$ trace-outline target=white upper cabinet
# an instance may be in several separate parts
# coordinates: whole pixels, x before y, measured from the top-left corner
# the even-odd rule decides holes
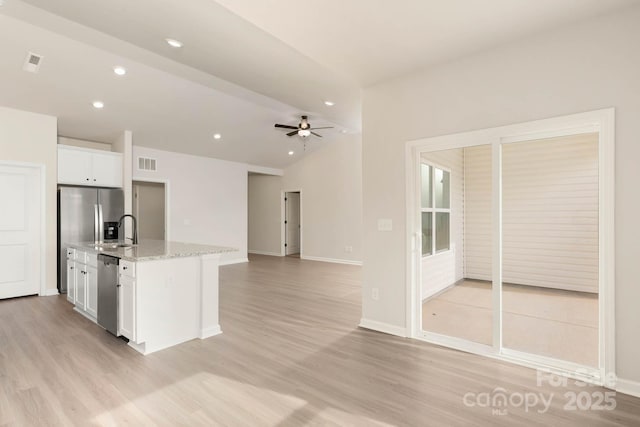
[[[68,149],[58,145],[58,183],[91,185],[91,159],[92,153],[90,152],[73,149]]]
[[[93,181],[94,185],[108,187],[122,187],[123,183],[123,177],[122,173],[123,169],[122,164],[122,155],[118,153],[104,152],[106,153],[94,153],[92,157]]]
[[[107,187],[122,187],[123,183],[122,172],[123,174],[123,154],[105,151],[86,149],[77,147],[58,145],[58,183],[65,184]]]

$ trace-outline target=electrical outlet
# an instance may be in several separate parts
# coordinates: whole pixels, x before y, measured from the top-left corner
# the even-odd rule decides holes
[[[345,250],[344,248],[345,253],[352,253],[353,251],[353,247],[351,246],[345,246]]]
[[[372,294],[371,296],[373,300],[379,300],[379,289],[377,288],[372,288]]]

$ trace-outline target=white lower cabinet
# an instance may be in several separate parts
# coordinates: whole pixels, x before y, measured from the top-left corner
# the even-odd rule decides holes
[[[136,286],[135,279],[127,275],[119,275],[118,300],[118,334],[127,338],[131,341],[136,342],[137,338],[136,333],[136,294],[135,290]]]
[[[76,265],[75,271],[76,279],[76,299],[75,303],[76,307],[80,310],[85,311],[86,303],[86,264],[75,263]]]
[[[67,300],[75,305],[76,301],[76,277],[75,273],[76,269],[76,262],[71,258],[67,258]]]
[[[86,270],[85,278],[86,302],[86,312],[92,317],[97,319],[98,301],[97,269],[96,267],[91,266],[87,266],[85,270]]]
[[[67,300],[75,305],[76,309],[84,314],[93,320],[97,319],[98,296],[97,277],[97,255],[84,252],[76,249],[67,259]]]

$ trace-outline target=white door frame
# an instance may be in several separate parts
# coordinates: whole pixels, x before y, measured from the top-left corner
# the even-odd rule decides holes
[[[46,203],[46,166],[42,164],[31,163],[27,162],[5,161],[0,161],[0,166],[19,167],[39,170],[40,178],[40,231],[39,235],[40,247],[40,287],[39,296],[57,295],[58,293],[57,289],[53,289],[48,292],[46,285],[47,281],[46,256],[46,249],[47,243],[46,238],[47,234],[46,221],[47,216]]]
[[[143,177],[132,177],[132,188],[134,181],[141,182],[164,184],[165,192],[165,240],[170,242],[170,208],[170,181],[167,179],[158,179]],[[133,187],[132,189],[132,196],[133,194]],[[133,204],[132,209],[133,211]]]
[[[303,195],[301,189],[286,189],[281,191],[281,195],[280,199],[281,205],[281,235],[280,256],[286,256],[285,244],[286,242],[285,226],[286,214],[286,208],[285,199],[286,193],[296,192],[300,194],[300,204],[299,208],[300,224],[300,258],[303,258],[303,222]]]
[[[406,181],[406,286],[407,336],[414,338],[539,369],[550,369],[559,373],[590,382],[611,387],[610,381],[615,377],[615,231],[614,227],[615,199],[615,110],[611,108],[511,125],[437,137],[421,139],[407,142],[405,151]],[[501,184],[501,153],[503,144],[564,136],[598,131],[599,137],[599,349],[599,363],[596,369],[558,360],[502,348],[502,299],[501,262],[502,237],[501,220],[502,203]],[[421,331],[420,269],[419,175],[420,153],[491,144],[493,171],[493,267],[493,345],[489,346],[457,338]]]

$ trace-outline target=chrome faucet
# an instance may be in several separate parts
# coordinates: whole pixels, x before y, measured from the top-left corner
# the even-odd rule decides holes
[[[135,216],[130,214],[125,214],[120,217],[120,218],[118,222],[118,228],[121,228],[122,224],[123,224],[126,217],[130,217],[132,218],[133,226],[133,238],[131,239],[133,244],[136,245],[138,244],[137,225],[137,220]]]

